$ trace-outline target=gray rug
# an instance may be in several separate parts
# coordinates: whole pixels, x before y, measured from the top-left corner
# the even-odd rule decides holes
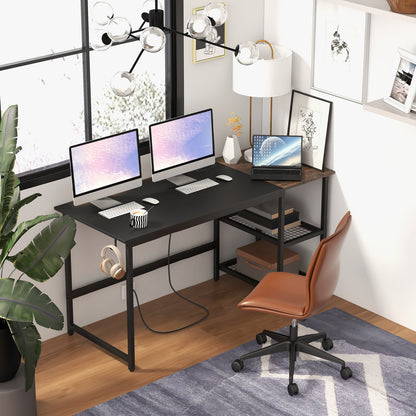
[[[245,361],[245,368],[239,373],[234,373],[231,368],[231,362],[242,354],[258,347],[255,341],[251,342],[92,408],[79,414],[83,416],[119,416],[142,415],[161,416],[165,415],[202,416],[255,416],[271,415],[294,416],[300,415],[311,416],[341,416],[348,415],[399,416],[416,415],[416,345],[404,340],[337,309],[331,309],[305,321],[299,327],[300,334],[325,330],[335,343],[331,353],[344,359],[353,372],[353,377],[347,380],[341,378],[338,365],[325,362],[300,354],[296,362],[295,379],[300,391],[298,396],[290,397],[287,392],[288,376],[288,356],[286,352],[276,354],[272,357],[257,358]]]

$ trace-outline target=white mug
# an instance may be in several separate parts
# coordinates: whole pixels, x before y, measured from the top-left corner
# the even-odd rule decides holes
[[[148,212],[146,209],[140,208],[141,209],[137,209],[130,212],[130,226],[137,229],[139,228],[143,228],[147,227],[148,221]]]

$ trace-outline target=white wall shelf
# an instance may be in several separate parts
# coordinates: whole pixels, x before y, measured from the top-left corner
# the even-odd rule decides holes
[[[416,112],[405,113],[386,103],[385,103],[383,99],[380,99],[375,101],[369,102],[363,105],[363,109],[381,115],[386,116],[399,121],[409,123],[416,127]]]
[[[388,15],[416,22],[416,14],[403,14],[392,12],[388,3],[387,0],[334,0],[347,6],[354,7],[356,8],[372,14]]]

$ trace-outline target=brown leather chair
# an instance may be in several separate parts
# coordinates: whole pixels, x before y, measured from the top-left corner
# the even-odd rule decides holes
[[[302,352],[337,363],[342,366],[340,372],[343,379],[349,379],[352,375],[352,370],[346,366],[344,361],[326,352],[333,347],[333,342],[324,332],[302,336],[298,336],[298,329],[297,322],[317,313],[331,298],[338,282],[340,266],[340,252],[351,222],[351,214],[347,212],[332,235],[320,241],[319,245],[312,258],[305,276],[284,272],[272,272],[267,274],[252,291],[249,295],[238,304],[241,309],[245,310],[269,313],[292,318],[289,336],[266,330],[256,335],[256,340],[260,345],[266,342],[268,336],[278,342],[264,348],[243,355],[232,363],[232,369],[237,372],[242,370],[246,359],[267,355],[283,351],[289,351],[289,378],[288,393],[292,396],[298,394],[298,385],[293,382],[295,362],[297,351]],[[325,351],[308,344],[322,338],[322,346]]]

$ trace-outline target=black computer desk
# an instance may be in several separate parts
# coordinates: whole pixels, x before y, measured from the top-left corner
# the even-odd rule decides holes
[[[94,342],[127,362],[130,372],[135,370],[134,311],[133,298],[133,278],[156,269],[168,265],[168,258],[163,258],[138,267],[133,266],[133,247],[169,234],[209,221],[214,220],[214,236],[213,241],[175,254],[170,257],[170,263],[178,261],[212,250],[214,254],[213,276],[217,281],[219,277],[219,252],[220,248],[219,227],[219,220],[248,207],[276,198],[280,200],[280,212],[283,212],[283,199],[284,191],[281,187],[262,181],[252,181],[247,174],[218,163],[214,166],[197,172],[192,172],[191,176],[197,179],[208,177],[214,179],[217,174],[226,174],[234,178],[231,182],[221,182],[216,186],[189,195],[185,195],[175,190],[175,186],[167,181],[153,183],[149,180],[144,181],[143,187],[115,196],[119,201],[124,202],[135,200],[139,202],[145,197],[150,196],[157,198],[160,202],[149,213],[148,227],[144,229],[132,229],[129,225],[129,216],[125,215],[109,220],[98,215],[98,208],[90,204],[74,207],[72,202],[55,207],[57,211],[70,216],[77,221],[114,239],[114,243],[120,242],[125,245],[125,258],[126,276],[122,279],[126,281],[127,333],[128,352],[124,352],[84,329],[74,323],[74,314],[73,301],[77,298],[120,282],[110,277],[103,280],[100,276],[96,282],[74,289],[72,283],[71,255],[65,260],[65,272],[67,311],[67,329],[69,336],[76,332]],[[278,256],[283,256],[283,245],[279,245]]]

